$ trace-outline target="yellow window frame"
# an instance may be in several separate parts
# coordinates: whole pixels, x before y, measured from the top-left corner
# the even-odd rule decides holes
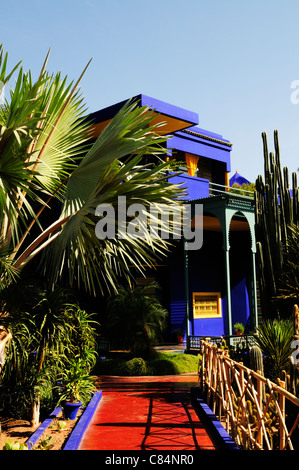
[[[193,319],[206,318],[222,318],[221,298],[221,294],[218,292],[193,292]]]

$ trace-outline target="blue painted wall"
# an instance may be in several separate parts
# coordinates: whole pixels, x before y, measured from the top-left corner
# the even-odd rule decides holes
[[[196,127],[192,127],[188,130],[194,131],[195,135],[179,131],[175,132],[173,136],[167,141],[167,146],[170,150],[174,148],[177,150],[189,153],[214,160],[225,164],[225,171],[230,172],[231,170],[231,163],[230,158],[231,146],[228,145],[229,141],[225,140],[220,135],[211,133],[202,129]],[[218,139],[224,143],[222,144],[218,142],[206,139],[204,136]],[[203,134],[203,138],[195,136],[197,132]]]
[[[188,200],[192,200],[201,198],[205,198],[209,196],[209,180],[207,179],[189,176],[188,174],[181,174],[183,175],[173,177],[168,180],[174,184],[181,184],[186,191],[186,197]]]
[[[220,336],[228,333],[226,288],[225,275],[225,258],[222,246],[222,233],[218,232],[205,231],[202,250],[189,252],[189,307],[191,322],[191,334],[195,335]],[[230,267],[231,271],[231,291],[232,323],[241,322],[246,326],[250,316],[249,292],[250,284],[250,235],[246,232],[235,232],[231,237]],[[170,258],[169,270],[170,300],[169,308],[172,332],[177,328],[186,330],[187,320],[186,318],[184,257],[183,252],[183,245],[181,242]],[[192,292],[221,292],[222,316],[218,318],[211,318],[193,319]]]
[[[230,232],[230,243],[231,247],[230,252],[231,289],[232,319],[232,326],[237,322],[242,322],[245,327],[249,319],[250,310],[251,306],[249,300],[250,287],[252,281],[251,268],[252,270],[251,261],[251,241],[250,232]]]
[[[168,308],[170,316],[170,327],[172,333],[177,329],[186,331],[186,307],[185,284],[183,243],[179,242],[168,258],[169,268],[169,278],[170,300]]]
[[[203,246],[200,250],[189,253],[189,296],[190,302],[189,307],[191,316],[193,312],[192,297],[192,292],[221,292],[222,297],[224,294],[225,281],[224,274],[224,254],[222,248],[222,233],[214,232],[204,231]],[[193,330],[189,333],[196,335],[211,335],[215,336],[224,334],[225,327],[224,322],[225,315],[219,318],[211,318],[193,319],[192,324]]]

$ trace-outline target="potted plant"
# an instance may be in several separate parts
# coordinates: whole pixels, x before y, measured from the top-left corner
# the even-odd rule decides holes
[[[234,329],[237,335],[241,335],[243,334],[245,329],[242,323],[235,323],[234,325]]]
[[[178,330],[174,330],[176,331],[174,332],[176,336],[177,341],[180,345],[183,341],[184,337],[184,331],[182,330],[176,329]]]
[[[90,401],[92,393],[96,392],[96,377],[89,374],[89,370],[84,361],[79,359],[74,359],[69,364],[66,370],[61,375],[61,381],[57,387],[59,391],[60,398],[59,399],[58,404],[62,404],[65,419],[75,420],[80,407],[85,405]]]

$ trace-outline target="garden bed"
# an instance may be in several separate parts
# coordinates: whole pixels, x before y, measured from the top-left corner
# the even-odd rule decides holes
[[[0,443],[0,449],[2,450],[5,443],[9,440],[16,441],[20,443],[29,443],[29,450],[76,450],[92,417],[97,406],[102,397],[102,391],[98,390],[92,397],[87,406],[79,409],[76,419],[70,421],[64,419],[62,411],[60,407],[56,408],[48,418],[36,428],[32,428],[28,421],[13,419],[4,419],[0,417],[0,421],[3,425]],[[60,427],[63,422],[64,426]]]
[[[83,411],[79,410],[77,419],[73,421],[64,420],[61,412],[45,430],[38,441],[32,448],[32,450],[61,450],[67,441],[71,433],[78,421]],[[38,428],[34,428],[30,426],[30,422],[25,420],[10,418],[0,418],[0,421],[2,429],[0,436],[0,450],[2,450],[5,443],[10,440],[13,441],[17,441],[20,443],[25,443],[33,434]],[[61,428],[61,423],[65,423],[65,427]]]

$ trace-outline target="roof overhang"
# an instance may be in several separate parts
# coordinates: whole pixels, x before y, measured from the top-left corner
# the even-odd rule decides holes
[[[164,135],[172,134],[174,132],[185,129],[198,124],[199,120],[198,114],[176,106],[167,103],[145,95],[143,94],[139,94],[130,100],[126,100],[113,105],[93,113],[89,117],[92,123],[92,134],[94,138],[98,137],[103,130],[115,115],[125,104],[128,101],[136,102],[141,107],[148,106],[155,115],[152,124],[164,123],[166,124],[159,128],[159,134]]]

